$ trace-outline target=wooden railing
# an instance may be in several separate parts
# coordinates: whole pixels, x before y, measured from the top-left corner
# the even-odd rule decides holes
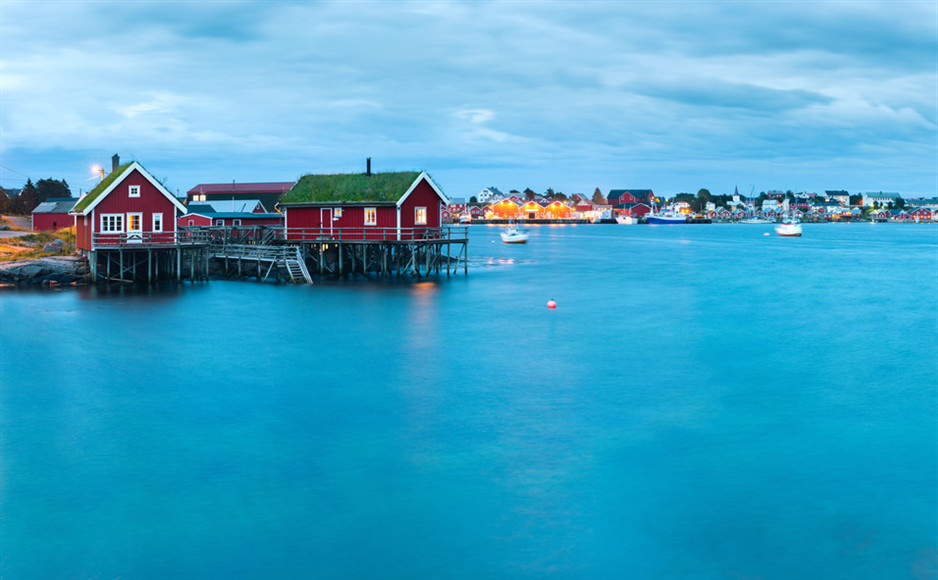
[[[92,243],[94,247],[124,246],[143,245],[172,245],[177,243],[178,233],[170,231],[165,232],[140,231],[142,232],[131,232],[109,233],[96,232],[92,234]]]
[[[285,229],[285,240],[292,241],[390,241],[458,240],[467,238],[468,230],[466,226],[424,227],[405,228],[365,226],[367,227],[290,227]]]

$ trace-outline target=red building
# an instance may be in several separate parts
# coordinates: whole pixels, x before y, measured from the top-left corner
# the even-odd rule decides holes
[[[273,208],[280,200],[284,194],[294,186],[296,182],[232,183],[219,183],[199,184],[189,190],[186,197],[186,204],[230,200],[260,200],[266,208]]]
[[[55,231],[60,229],[72,227],[75,219],[69,213],[72,209],[78,200],[77,198],[50,198],[38,205],[32,212],[32,231]]]
[[[513,200],[509,198],[490,205],[486,207],[485,212],[487,219],[490,213],[492,218],[497,219],[517,219],[520,215],[520,205]]]
[[[269,225],[283,225],[284,217],[281,213],[217,212],[210,205],[190,204],[187,208],[188,212],[177,219],[178,225],[186,227],[193,226],[241,226],[245,227]]]
[[[103,247],[118,247],[128,244],[174,244],[178,215],[186,211],[185,207],[158,181],[137,162],[120,165],[115,154],[112,172],[90,192],[79,200],[71,212],[75,219],[77,248],[88,251]]]
[[[410,172],[373,173],[369,171],[363,174],[306,175],[283,197],[279,207],[284,211],[286,236],[288,240],[310,240],[329,239],[352,240],[407,240],[422,239],[434,235],[442,225],[443,210],[449,202],[445,195],[426,173]]]

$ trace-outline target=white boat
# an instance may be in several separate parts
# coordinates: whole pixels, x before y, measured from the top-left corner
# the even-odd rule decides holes
[[[528,237],[527,233],[522,231],[515,224],[509,224],[507,228],[500,234],[501,238],[504,243],[515,244],[522,244],[527,242]]]
[[[768,224],[773,223],[766,218],[758,217],[752,217],[745,219],[741,220],[740,223],[745,224]]]
[[[626,216],[620,215],[616,217],[616,222],[619,224],[632,225],[638,223],[638,219],[631,216]]]
[[[471,222],[471,215],[467,213],[464,213],[459,215],[458,220],[460,224],[470,224]]]
[[[780,236],[789,237],[800,237],[802,234],[802,226],[800,222],[797,218],[787,218],[775,227],[776,234]]]
[[[646,214],[645,218],[646,218],[648,224],[683,224],[687,222],[686,215],[672,212],[659,213],[661,214],[652,213]]]

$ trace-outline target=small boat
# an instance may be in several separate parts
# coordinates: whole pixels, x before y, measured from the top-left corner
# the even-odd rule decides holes
[[[459,215],[458,220],[460,224],[470,224],[471,222],[471,215],[467,213],[464,213]]]
[[[741,220],[740,223],[745,224],[761,224],[763,225],[773,223],[767,219],[760,217],[752,217],[745,219]]]
[[[687,219],[685,215],[672,212],[666,212],[660,214],[650,213],[645,216],[648,224],[683,224],[687,223]]]
[[[638,223],[638,219],[631,216],[625,216],[621,215],[616,217],[616,222],[619,224],[632,225]]]
[[[507,228],[500,234],[501,238],[504,243],[515,244],[522,244],[527,242],[528,237],[527,233],[523,232],[515,224],[509,224]]]
[[[800,237],[802,234],[802,226],[800,222],[797,218],[787,218],[775,227],[776,234],[780,236],[789,237]]]

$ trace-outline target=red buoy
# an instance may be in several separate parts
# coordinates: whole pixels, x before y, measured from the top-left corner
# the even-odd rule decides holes
[[[550,309],[554,309],[557,307],[557,303],[552,299],[547,302],[547,307]]]

